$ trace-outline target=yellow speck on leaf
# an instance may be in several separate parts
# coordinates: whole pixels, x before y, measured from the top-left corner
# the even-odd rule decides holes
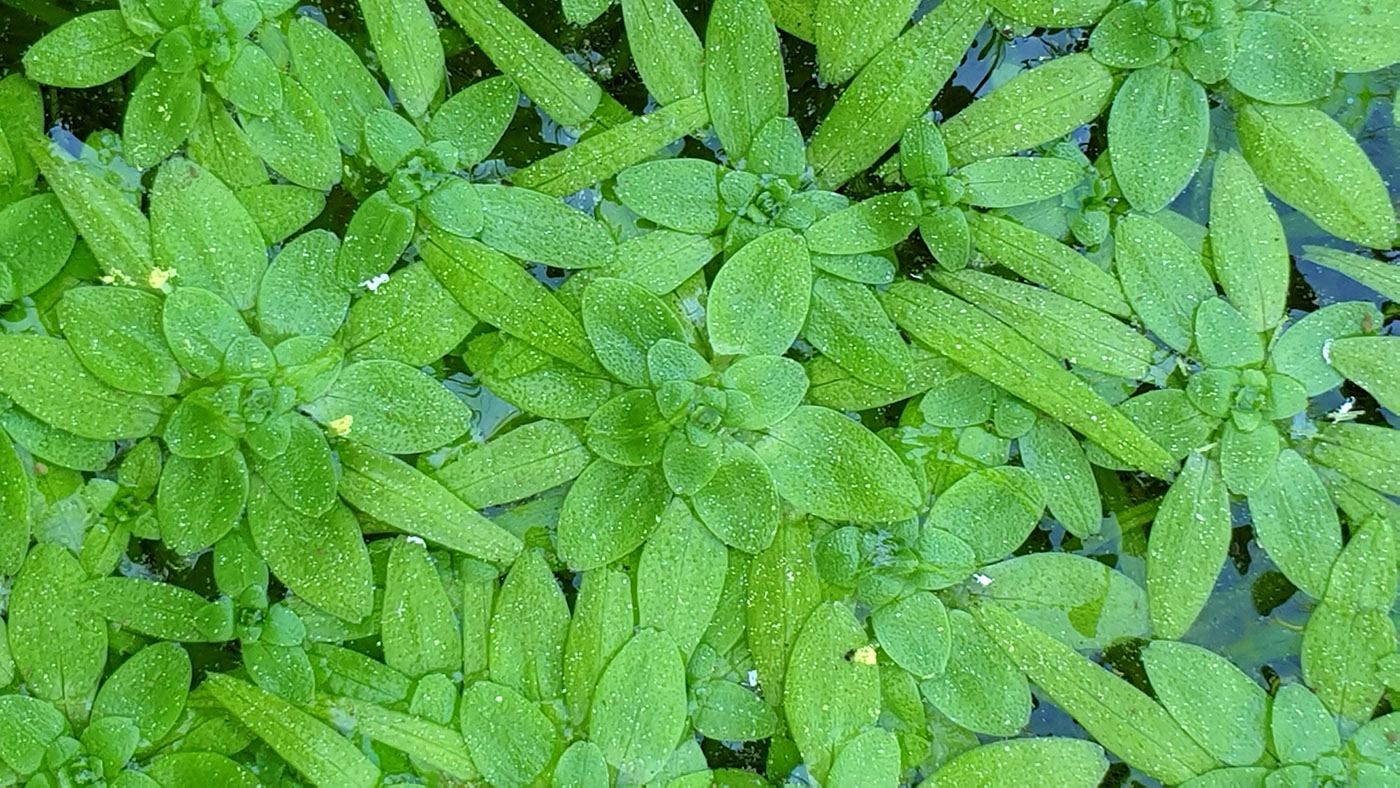
[[[856,649],[852,657],[852,662],[872,666],[876,664],[877,660],[875,649],[869,645],[865,645]]]
[[[343,436],[349,433],[351,429],[353,421],[353,415],[347,414],[329,422],[328,427],[330,432],[333,437],[338,437]]]

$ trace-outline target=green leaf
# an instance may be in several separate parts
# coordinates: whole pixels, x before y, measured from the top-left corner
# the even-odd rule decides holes
[[[1205,152],[1209,134],[1209,107],[1204,88],[1184,72],[1171,67],[1158,65],[1131,72],[1115,96],[1108,123],[1109,147],[1114,177],[1124,195],[1136,210],[1152,213],[1163,209],[1176,198],[1193,177]]]
[[[15,334],[0,336],[0,390],[27,411],[50,425],[86,438],[102,440],[144,437],[154,430],[160,418],[164,401],[156,397],[127,393],[110,387],[85,370],[67,343],[54,338]]]
[[[415,229],[415,217],[412,210],[395,202],[385,189],[374,193],[357,207],[345,230],[345,240],[336,254],[335,267],[337,282],[345,291],[367,286],[375,277],[392,269],[412,240]]]
[[[777,719],[773,709],[753,692],[734,682],[723,680],[710,680],[694,684],[692,691],[697,708],[692,714],[692,721],[699,733],[713,739],[728,741],[756,741],[770,737],[775,730]]]
[[[858,254],[879,251],[893,246],[908,236],[913,230],[920,213],[917,197],[911,192],[892,192],[867,199],[824,217],[807,229],[803,236],[811,251],[826,254]]]
[[[704,92],[712,124],[729,159],[738,162],[744,158],[760,128],[770,119],[788,115],[787,87],[777,32],[773,25],[772,16],[763,0],[719,0],[710,11],[705,38],[704,75]]]
[[[152,261],[150,223],[140,209],[114,184],[96,175],[84,164],[72,158],[58,146],[42,138],[30,139],[27,148],[47,183],[59,200],[73,225],[105,272],[118,284],[146,285],[151,283]]]
[[[582,298],[582,316],[584,327],[597,357],[604,367],[621,381],[635,387],[648,386],[647,352],[659,340],[684,341],[685,335],[680,320],[666,304],[639,285],[621,279],[599,278],[589,283]]]
[[[1143,0],[1132,0],[1110,10],[1093,29],[1090,39],[1091,51],[1096,59],[1108,66],[1125,69],[1139,69],[1159,63],[1171,53],[1170,41],[1151,30],[1148,21],[1148,4]]]
[[[1318,246],[1303,246],[1305,259],[1330,270],[1336,271],[1383,295],[1389,300],[1395,301],[1400,298],[1400,268],[1386,262],[1355,254]]]
[[[146,47],[141,37],[128,28],[121,12],[114,9],[95,11],[74,17],[42,37],[24,53],[23,62],[27,77],[42,84],[71,88],[93,87],[114,80],[133,68],[147,56]]]
[[[61,545],[40,542],[31,551],[14,583],[8,605],[8,639],[15,666],[31,695],[51,703],[77,726],[88,718],[107,657],[107,625],[87,604],[82,585],[86,579],[78,561]]]
[[[19,200],[0,209],[0,285],[0,302],[8,302],[33,293],[54,278],[64,266],[75,245],[76,233],[63,212],[60,202],[53,195],[43,194]]]
[[[1347,423],[1339,423],[1326,427],[1317,437],[1317,441],[1312,447],[1312,458],[1372,488],[1390,495],[1400,494],[1400,464],[1396,464],[1396,451],[1400,446],[1400,434],[1388,427]]]
[[[1271,350],[1270,361],[1274,369],[1302,383],[1308,396],[1316,396],[1340,385],[1344,380],[1331,366],[1323,352],[1335,339],[1373,333],[1382,325],[1383,319],[1373,303],[1362,301],[1349,301],[1324,306],[1308,314],[1287,328]]]
[[[95,440],[81,437],[51,426],[18,407],[0,412],[0,427],[9,432],[15,443],[23,447],[38,458],[73,470],[102,471],[110,463],[115,453],[115,446],[111,440]],[[22,522],[18,516],[10,522]],[[5,554],[6,550],[0,549],[0,555]],[[0,566],[7,565],[1,559]],[[4,510],[4,506],[0,504],[0,511]]]
[[[1250,495],[1261,485],[1276,461],[1280,448],[1280,438],[1278,430],[1273,424],[1265,423],[1248,433],[1235,426],[1233,422],[1226,422],[1221,435],[1220,462],[1222,475],[1229,490],[1237,494]]]
[[[691,496],[691,502],[699,519],[728,546],[750,553],[760,552],[770,545],[779,522],[780,511],[775,480],[768,468],[752,448],[736,441],[726,441],[720,461],[710,481]]]
[[[203,781],[231,788],[254,788],[259,785],[258,779],[252,771],[223,755],[212,752],[182,752],[170,752],[161,756],[146,767],[145,774],[162,787],[173,786]],[[126,770],[123,775],[134,773]]]
[[[1400,9],[1386,4],[1376,4],[1363,0],[1280,0],[1273,5],[1275,11],[1286,15],[1303,26],[1319,43],[1321,52],[1337,70],[1345,72],[1366,72],[1376,70],[1400,61],[1400,39],[1395,34],[1400,31]]]
[[[442,486],[401,460],[366,447],[345,443],[337,447],[343,471],[339,487],[340,495],[358,509],[403,531],[452,550],[488,561],[505,563],[513,560],[521,548],[520,540],[482,516]]]
[[[1388,614],[1396,592],[1396,552],[1392,524],[1372,515],[1361,522],[1332,566],[1323,596],[1304,629],[1301,651],[1303,677],[1330,711],[1356,723],[1370,719],[1385,689],[1376,668],[1376,661],[1394,652],[1396,628]]]
[[[237,194],[238,199],[258,226],[266,243],[278,246],[317,218],[325,208],[326,196],[319,192],[290,184],[264,184],[240,190]]]
[[[629,167],[618,174],[616,182],[617,194],[622,203],[643,217],[662,226],[689,233],[709,234],[720,226],[720,199],[718,189],[721,169],[711,162],[690,158],[674,158],[647,162]]]
[[[267,116],[240,114],[243,128],[256,152],[275,170],[294,184],[318,191],[329,191],[341,178],[341,160],[335,130],[311,94],[294,80],[283,80],[282,103],[279,111]]]
[[[211,291],[200,288],[177,288],[165,301],[162,317],[164,333],[168,344],[181,366],[200,378],[210,378],[222,367],[226,351],[235,341],[252,336],[248,326],[230,303]]]
[[[807,154],[818,185],[833,189],[868,168],[900,140],[907,127],[928,109],[930,100],[956,68],[987,18],[987,6],[980,0],[951,0],[936,6],[907,31],[880,51],[852,81],[814,132]],[[946,174],[946,166],[934,173],[939,176]]]
[[[357,522],[348,508],[338,504],[323,516],[307,517],[289,508],[258,478],[251,485],[247,515],[249,529],[258,550],[279,580],[300,597],[330,614],[349,621],[359,621],[371,613],[374,585],[367,550]]]
[[[651,629],[641,629],[611,660],[596,686],[590,718],[590,740],[598,744],[609,764],[618,770],[618,780],[624,784],[638,785],[644,783],[661,770],[685,730],[687,715],[685,668],[676,644],[668,634]]]
[[[63,733],[65,722],[63,716],[51,705],[36,698],[15,694],[0,696],[0,723],[0,757],[7,766],[22,775],[36,772],[41,767],[45,751]]]
[[[764,699],[775,708],[783,705],[789,654],[803,624],[821,600],[821,590],[810,547],[811,534],[804,520],[788,520],[781,524],[772,544],[754,558],[749,567],[745,613],[748,646],[752,653]]]
[[[1231,521],[1228,497],[1216,463],[1193,452],[1187,460],[1181,474],[1173,483],[1157,512],[1148,545],[1146,583],[1149,611],[1155,633],[1163,638],[1179,638],[1185,634],[1206,604],[1226,558],[1231,536]]]
[[[1190,349],[1197,306],[1215,296],[1214,286],[1198,254],[1191,250],[1182,239],[1157,221],[1138,213],[1119,219],[1115,231],[1114,263],[1125,294],[1145,326],[1167,345],[1183,353]]]
[[[642,543],[659,519],[669,499],[669,488],[659,466],[631,468],[597,458],[582,472],[565,498],[558,529],[558,548],[561,558],[574,569],[596,568],[626,555]]]
[[[199,106],[199,112],[189,133],[187,148],[190,158],[200,163],[232,189],[241,190],[268,184],[269,178],[267,168],[247,135],[230,114],[222,97],[209,88]]]
[[[755,447],[758,457],[769,469],[781,495],[798,508],[826,519],[865,522],[893,521],[913,516],[921,504],[921,495],[906,467],[888,447],[858,423],[832,410],[803,405],[782,421],[772,426]]]
[[[188,458],[172,453],[164,463],[157,499],[157,510],[161,527],[161,537],[168,547],[180,555],[190,555],[215,543],[234,526],[243,510],[249,489],[248,469],[243,455],[236,449],[206,459]]]
[[[462,657],[461,635],[451,605],[433,562],[421,540],[395,539],[389,553],[385,582],[381,634],[385,664],[412,678],[418,678],[435,671],[450,674],[460,669]]]
[[[240,41],[233,45],[231,59],[227,64],[214,69],[212,84],[218,93],[242,113],[257,116],[265,116],[277,113],[282,103],[282,80],[278,65],[263,47],[247,41]]]
[[[351,361],[373,358],[390,359],[414,366],[430,364],[453,350],[477,324],[476,318],[464,310],[423,264],[414,263],[393,273],[378,289],[355,302],[349,312],[342,338]]]
[[[462,698],[460,725],[472,762],[490,784],[507,788],[526,788],[542,775],[560,747],[559,733],[538,707],[508,687],[479,680],[468,687]]]
[[[314,784],[324,786],[363,786],[369,788],[378,784],[380,771],[349,741],[332,729],[290,703],[255,686],[220,673],[209,673],[202,685],[247,728],[260,738],[289,764]]]
[[[492,678],[518,691],[531,700],[544,702],[559,699],[564,687],[563,658],[569,624],[568,608],[558,584],[548,565],[537,551],[527,551],[516,559],[501,588],[489,626],[489,667]]]
[[[979,251],[992,261],[1011,270],[1021,277],[1066,297],[1117,316],[1129,316],[1131,310],[1116,279],[1083,255],[1057,240],[1010,220],[981,212],[967,212],[967,218],[974,242]]]
[[[1348,337],[1337,339],[1324,347],[1324,353],[1333,367],[1346,378],[1358,384],[1374,397],[1381,406],[1395,412],[1400,412],[1400,338],[1388,336]]]
[[[1147,601],[1144,590],[1126,575],[1089,558],[1067,553],[1034,553],[1012,558],[983,568],[983,577],[991,579],[985,586],[984,596],[999,602],[1029,624],[1078,650],[1101,649],[1122,638],[1141,637],[1148,632]]]
[[[24,465],[4,429],[0,427],[0,523],[4,524],[0,529],[0,570],[8,574],[18,573],[29,546],[32,497],[29,478]],[[7,646],[0,640],[0,663],[9,663]],[[9,671],[0,670],[0,678],[4,678]],[[13,411],[4,411],[2,415],[7,415]]]
[[[401,362],[386,360],[364,360],[346,366],[325,396],[304,407],[310,415],[348,439],[385,452],[409,454],[431,450],[452,441],[467,431],[473,418],[472,411],[438,381]]]
[[[158,66],[148,70],[137,84],[124,117],[122,132],[126,157],[133,166],[144,169],[152,167],[174,151],[183,143],[195,124],[200,112],[202,100],[202,88],[199,71],[173,72]]]
[[[424,0],[358,0],[366,28],[385,74],[398,99],[412,117],[425,115],[429,104],[442,84],[445,71],[443,49],[432,14]]]
[[[944,123],[942,129],[951,163],[956,167],[990,157],[1009,155],[1057,139],[1098,116],[1108,103],[1113,91],[1113,74],[1086,52],[1054,59],[1037,68],[1023,72],[972,104]]]
[[[813,776],[824,783],[840,745],[866,726],[875,722],[880,710],[880,685],[874,654],[867,641],[864,629],[843,603],[827,602],[814,608],[793,643],[788,665],[789,671],[783,705],[791,734]]]
[[[629,46],[638,71],[649,92],[663,105],[698,93],[701,87],[703,51],[700,39],[673,0],[622,0],[621,5]]]
[[[570,419],[587,418],[611,396],[615,383],[603,373],[588,373],[531,347],[524,341],[492,331],[468,343],[463,356],[475,376],[493,393],[524,411],[547,418]]]
[[[1071,0],[1067,3],[1060,0],[992,0],[993,8],[1016,21],[1036,27],[1055,28],[1065,28],[1091,25],[1098,20],[1111,3],[1111,0]]]
[[[93,610],[124,628],[160,639],[187,642],[215,642],[232,639],[233,634],[231,609],[208,601],[201,596],[180,586],[149,580],[121,577],[105,577],[94,581],[88,589]]]
[[[344,321],[350,297],[336,282],[334,264],[339,242],[333,233],[325,230],[313,230],[299,236],[283,247],[262,276],[257,295],[258,324],[262,334],[272,339],[299,335],[330,335],[335,333]]]
[[[780,229],[771,231],[746,244],[726,262],[714,279],[707,304],[706,320],[711,344],[718,355],[782,355],[794,341],[806,318],[812,285],[810,257],[801,238],[788,230]]]
[[[1074,718],[1093,738],[1128,764],[1168,783],[1180,783],[1216,767],[1218,762],[1180,727],[1162,706],[1123,679],[1092,662],[1050,636],[1025,623],[997,604],[986,604],[973,609],[978,622],[1043,692]]]
[[[922,284],[898,283],[890,288],[884,305],[898,323],[916,339],[991,382],[1000,385],[1133,466],[1163,478],[1169,476],[1174,463],[1170,454],[1090,389],[1080,378],[1064,370],[1060,363],[1027,342],[1009,328],[974,307]]]
[[[446,140],[456,146],[459,166],[468,167],[486,159],[497,145],[516,111],[519,92],[508,76],[498,76],[481,80],[453,93],[434,113],[424,130],[430,141]]]
[[[185,159],[176,157],[166,162],[158,172],[151,194],[151,217],[152,245],[155,263],[182,286],[199,287],[219,294],[241,311],[253,307],[260,278],[268,264],[261,231],[231,190],[208,171]]]
[[[472,507],[479,509],[522,499],[572,480],[586,467],[590,456],[577,435],[558,421],[541,420],[524,425],[494,438],[483,445],[453,457],[433,474],[437,481]]]
[[[814,36],[817,49],[819,71],[823,82],[839,84],[848,80],[902,32],[917,4],[906,0],[880,0],[876,2],[861,2],[857,0],[820,0],[816,3]]]
[[[920,691],[933,707],[959,725],[984,734],[999,736],[1014,736],[1028,724],[1031,711],[1031,697],[1025,676],[964,610],[955,609],[949,613],[948,638],[951,644],[946,672],[923,682]]]
[[[1225,300],[1217,297],[1206,299],[1197,309],[1195,317],[1195,340],[1197,352],[1202,364],[1209,368],[1244,367],[1259,365],[1264,361],[1264,347],[1248,319]]]
[[[651,390],[638,388],[626,391],[610,399],[594,412],[588,422],[585,436],[590,449],[601,457],[624,466],[645,466],[654,465],[662,460],[666,439],[672,428],[658,407],[656,395]]]
[[[806,340],[828,357],[860,379],[878,386],[898,390],[908,385],[913,369],[908,347],[886,315],[874,293],[865,285],[819,274],[813,282],[811,306],[804,332]]]
[[[921,591],[876,609],[872,616],[875,635],[882,649],[898,665],[918,678],[929,678],[944,673],[951,645],[947,610],[937,596],[927,591]]]
[[[551,291],[510,258],[477,242],[435,233],[422,250],[423,260],[438,279],[466,310],[482,321],[496,326],[543,352],[567,362],[586,372],[601,372],[581,323],[556,297]]]
[[[600,87],[497,0],[447,0],[442,6],[500,70],[514,81],[517,86],[548,115],[562,125],[577,126],[584,124],[599,106],[603,94]]]
[[[353,48],[328,28],[309,17],[297,16],[290,24],[287,35],[293,71],[297,81],[312,97],[330,123],[341,146],[356,153],[361,147],[364,118],[378,109],[389,109],[390,105],[382,88],[362,63]]]
[[[1167,640],[1158,640],[1149,644],[1142,654],[1144,665],[1158,699],[1183,728],[1204,748],[1229,766],[1247,766],[1255,763],[1264,755],[1269,699],[1262,688],[1225,658],[1198,646]]]
[[[316,685],[329,694],[347,696],[372,703],[389,704],[408,698],[411,683],[409,679],[380,662],[365,656],[356,651],[325,643],[309,643],[306,648],[316,675]]]
[[[1311,764],[1326,753],[1336,752],[1342,747],[1336,723],[1317,696],[1301,684],[1290,683],[1279,686],[1270,709],[1270,732],[1273,750],[1283,763]]]
[[[724,370],[721,380],[729,396],[724,418],[726,423],[748,430],[762,430],[787,417],[802,401],[808,387],[806,375],[799,365],[791,359],[780,356],[748,356],[741,358]]]
[[[480,775],[468,754],[462,734],[455,730],[418,717],[370,703],[344,698],[337,698],[324,706],[330,720],[353,719],[355,730],[376,741],[394,748],[410,756],[421,769],[429,768],[450,778],[461,780],[480,779]]]
[[[1237,113],[1238,136],[1244,155],[1265,187],[1277,197],[1292,206],[1328,232],[1346,240],[1376,248],[1389,248],[1396,236],[1396,216],[1386,188],[1377,170],[1343,127],[1319,110],[1306,106],[1286,107],[1249,103]]]
[[[1041,484],[1049,511],[1070,533],[1082,538],[1099,531],[1103,514],[1098,488],[1091,468],[1077,439],[1062,424],[1039,416],[1028,434],[1021,438],[1018,445],[1023,465]]]
[[[1290,581],[1314,598],[1322,598],[1329,571],[1341,548],[1341,530],[1335,509],[1316,473],[1296,451],[1284,450],[1263,482],[1248,498],[1256,537],[1269,556]]]
[[[1051,291],[972,270],[935,274],[938,282],[953,293],[973,303],[1015,329],[1033,343],[1047,352],[1076,366],[1123,378],[1146,380],[1158,351],[1157,345],[1140,333],[1100,310]]]
[[[485,184],[474,185],[482,201],[485,223],[480,236],[483,244],[522,260],[567,268],[594,268],[606,264],[612,256],[614,243],[603,225],[555,198],[524,188]]]
[[[595,687],[604,669],[612,658],[633,635],[636,625],[633,603],[633,580],[627,572],[605,568],[583,571],[564,650],[563,669],[565,696],[570,720],[577,725],[583,725],[591,706]]]
[[[1077,162],[1052,157],[996,157],[972,163],[960,169],[957,176],[967,189],[963,201],[970,205],[992,208],[1020,206],[1063,194],[1079,184],[1084,176],[1083,167]]]
[[[1266,11],[1250,11],[1242,14],[1242,25],[1237,43],[1238,53],[1229,74],[1230,84],[1246,96],[1273,104],[1301,104],[1323,97],[1331,91],[1334,79],[1331,63],[1333,58],[1322,44],[1299,22],[1283,14]]]
[[[1291,267],[1282,225],[1245,159],[1236,152],[1224,152],[1216,161],[1211,196],[1210,247],[1216,277],[1233,305],[1243,313],[1256,333],[1276,327],[1283,317]]]
[[[78,287],[67,291],[58,305],[59,320],[70,347],[84,366],[103,382],[116,388],[140,394],[169,395],[176,393],[181,381],[180,369],[163,336],[161,321],[162,300],[151,293],[125,287]]]
[[[560,757],[554,768],[551,784],[552,788],[606,788],[610,783],[610,777],[606,763],[600,749],[592,742],[580,740],[569,746]],[[569,0],[565,0],[566,7]]]
[[[961,786],[976,785],[992,788],[1006,788],[1016,784],[1019,775],[1052,775],[1056,784],[1067,787],[1092,788],[1100,783],[1108,769],[1108,762],[1101,747],[1092,742],[1057,737],[1015,739],[983,745],[961,754],[940,767],[927,780],[928,788],[957,788]]]
[[[670,634],[685,660],[690,658],[715,613],[723,586],[727,564],[727,549],[691,513],[683,500],[674,497],[643,549],[637,573],[637,601],[640,626]]]
[[[1026,470],[1010,466],[976,470],[959,480],[936,497],[928,516],[928,524],[956,535],[972,547],[979,563],[984,564],[999,560],[1019,547],[1039,521],[1044,509],[1044,491],[1034,476]]]

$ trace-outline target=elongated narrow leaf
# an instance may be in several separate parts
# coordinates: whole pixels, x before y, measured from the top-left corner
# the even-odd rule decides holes
[[[423,544],[400,538],[394,542],[389,554],[384,591],[384,612],[381,618],[381,635],[386,665],[416,679],[434,671],[452,673],[460,668],[462,650],[461,637],[447,594]]]
[[[1346,378],[1355,382],[1370,393],[1381,406],[1395,412],[1400,412],[1400,339],[1388,336],[1371,337],[1351,337],[1336,339],[1327,349],[1327,355],[1332,366]]]
[[[821,600],[820,586],[810,545],[811,535],[804,521],[788,521],[781,525],[771,546],[757,555],[749,566],[746,614],[749,647],[753,654],[765,700],[776,708],[783,703],[788,665],[788,656],[804,622]]]
[[[513,174],[512,182],[550,196],[565,196],[612,177],[637,162],[650,156],[676,140],[696,132],[708,122],[709,116],[703,98],[698,96],[686,96],[655,111],[581,140],[577,144],[539,160]]]
[[[380,772],[353,744],[331,728],[290,703],[255,686],[223,674],[211,673],[204,679],[203,686],[244,725],[316,786],[372,787],[378,783]]]
[[[121,12],[112,9],[91,12],[74,17],[41,38],[24,53],[23,63],[28,77],[43,84],[73,88],[93,87],[115,79],[134,67],[146,56],[146,42],[128,27]]]
[[[1178,351],[1186,352],[1191,346],[1197,306],[1215,296],[1214,286],[1199,257],[1174,233],[1153,219],[1139,215],[1130,215],[1120,220],[1115,231],[1115,265],[1125,293],[1145,325],[1165,343]]]
[[[640,626],[653,628],[670,634],[686,659],[694,650],[715,612],[723,585],[727,563],[727,549],[691,513],[683,501],[677,497],[666,510],[659,525],[644,547],[638,570],[637,596]]]
[[[908,31],[881,50],[849,85],[813,135],[807,154],[819,184],[833,189],[870,166],[899,141],[909,123],[926,111],[930,100],[958,64],[989,13],[984,0],[950,0],[936,6]]]
[[[1165,478],[1174,466],[1169,453],[1052,358],[994,318],[956,298],[915,283],[899,283],[890,288],[885,303],[897,323],[918,340],[993,383],[1004,387],[1133,466]]]
[[[582,725],[588,716],[597,682],[612,657],[633,635],[636,624],[633,597],[633,583],[629,574],[619,570],[600,568],[582,573],[582,578],[564,649],[563,670],[565,697],[569,717],[575,724]]]
[[[1383,295],[1388,299],[1394,301],[1400,298],[1400,267],[1368,257],[1319,246],[1304,246],[1304,255],[1308,260],[1326,268],[1340,273]]]
[[[444,74],[443,49],[431,12],[424,0],[358,0],[366,28],[390,84],[407,112],[414,117],[423,115],[442,82]]]
[[[916,5],[908,0],[880,0],[876,2],[862,2],[850,0],[819,0],[816,4],[815,43],[817,47],[818,63],[822,79],[828,83],[837,84],[847,81],[902,31]]]
[[[743,159],[759,130],[769,119],[786,116],[788,107],[785,74],[776,30],[773,26],[772,16],[763,0],[719,0],[711,10],[705,35],[704,92],[712,124],[725,150],[734,162]]]
[[[1242,156],[1228,151],[1217,160],[1211,194],[1210,242],[1216,277],[1233,305],[1247,317],[1256,332],[1270,330],[1282,319],[1291,268],[1282,226],[1252,170]]]
[[[1395,550],[1393,525],[1374,515],[1362,521],[1332,567],[1324,595],[1305,627],[1301,649],[1304,678],[1331,712],[1357,722],[1370,719],[1383,691],[1383,684],[1376,670],[1376,661],[1393,652],[1396,628],[1388,613],[1396,588]]]
[[[1114,277],[1073,249],[1055,239],[1010,220],[981,212],[967,212],[968,222],[976,247],[991,260],[1010,269],[1020,276],[1062,295],[1118,316],[1128,316],[1132,311],[1124,298],[1122,289]]]
[[[364,118],[379,109],[389,109],[389,103],[382,88],[361,62],[354,49],[328,28],[309,17],[299,16],[292,21],[288,33],[288,41],[294,74],[299,82],[312,96],[331,124],[341,145],[353,152],[361,148]]]
[[[599,106],[602,91],[595,83],[497,0],[447,0],[442,6],[502,72],[514,80],[523,92],[560,124],[581,126]]]
[[[1179,638],[1184,635],[1204,607],[1227,556],[1231,533],[1228,497],[1216,463],[1193,453],[1165,497],[1156,515],[1148,546],[1146,585],[1150,615],[1155,633],[1163,638]]]
[[[0,390],[33,415],[55,427],[87,438],[100,439],[139,438],[151,433],[160,417],[164,400],[151,396],[127,393],[110,387],[85,370],[68,345],[61,340],[31,335],[7,335],[0,338]]]
[[[1386,188],[1374,166],[1349,134],[1335,121],[1319,110],[1306,106],[1284,107],[1249,103],[1237,115],[1239,140],[1246,158],[1268,191],[1314,220],[1323,229],[1346,240],[1377,248],[1388,248],[1396,236],[1396,216]]]
[[[1098,666],[1065,645],[1025,623],[997,604],[986,604],[973,609],[978,622],[1046,695],[1069,713],[1102,745],[1131,765],[1168,783],[1179,783],[1217,767],[1217,759],[1197,744],[1162,706],[1123,679]]]
[[[576,434],[559,422],[544,420],[528,424],[499,436],[479,447],[452,459],[434,474],[434,478],[454,494],[476,509],[521,499],[571,480],[581,472],[589,460],[589,454]]]
[[[993,156],[1009,155],[1058,138],[1098,116],[1112,96],[1113,74],[1086,52],[1054,59],[1041,67],[1024,72],[974,103],[943,124],[942,129],[951,163],[958,166]]]
[[[564,653],[569,623],[568,609],[561,590],[548,565],[537,551],[528,551],[516,559],[501,588],[490,623],[489,636],[489,668],[493,680],[514,688],[532,701],[546,702],[559,698],[564,688]]]
[[[442,486],[401,460],[369,448],[347,444],[339,446],[339,454],[344,470],[339,489],[340,494],[355,507],[404,531],[453,550],[493,562],[509,562],[521,549],[520,540],[485,518]]]
[[[699,37],[673,0],[624,0],[621,4],[628,42],[639,72],[650,93],[663,105],[697,94],[701,90],[703,51]]]
[[[1014,775],[1052,775],[1056,784],[1068,788],[1090,788],[1099,784],[1109,765],[1102,748],[1092,742],[1057,737],[1015,739],[980,746],[961,754],[938,768],[927,780],[928,788],[956,788],[967,785],[980,785],[989,788],[1008,788],[1016,783]]]
[[[601,372],[580,322],[546,287],[510,258],[480,243],[436,233],[422,251],[424,261],[439,280],[465,309],[484,322],[494,325],[540,350],[588,372]]]

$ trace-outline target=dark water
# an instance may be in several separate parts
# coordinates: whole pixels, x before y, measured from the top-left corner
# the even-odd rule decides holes
[[[1247,513],[1237,508],[1235,534],[1229,560],[1206,610],[1185,639],[1215,649],[1263,683],[1298,677],[1298,645],[1310,608],[1274,568],[1251,537]],[[590,74],[616,99],[636,114],[648,109],[648,96],[630,61],[620,11],[616,4],[588,27],[576,28],[564,22],[557,0],[507,0],[507,6]],[[1087,45],[1086,30],[1040,31],[1020,38],[990,27],[983,30],[962,65],[932,103],[936,114],[949,118],[1035,61],[1079,51]],[[1396,179],[1400,133],[1392,124],[1390,100],[1400,83],[1400,67],[1342,78],[1323,107],[1355,136],[1388,181]],[[1029,540],[1031,549],[1061,547],[1099,558],[1142,583],[1146,532],[1160,487],[1105,492],[1123,495],[1121,518],[1111,519],[1103,533],[1080,544],[1053,525]],[[17,69],[25,47],[53,26],[76,13],[116,4],[81,0],[0,0],[0,75]],[[103,129],[119,130],[129,84],[120,81],[90,90],[45,90],[52,124],[82,140]],[[784,35],[791,114],[808,135],[833,104],[840,91],[818,82],[814,48]],[[1288,305],[1296,318],[1322,305],[1348,300],[1377,302],[1392,319],[1400,309],[1347,278],[1295,257],[1295,275]],[[573,143],[568,133],[529,107],[518,112],[491,165],[503,174]],[[448,55],[450,91],[499,72],[477,51],[434,2]],[[482,414],[473,432],[481,440],[509,423],[515,411],[475,385],[453,359],[443,371],[447,384]],[[318,16],[361,51],[370,52],[355,0],[327,0],[299,11]],[[1322,232],[1300,214],[1276,202],[1295,256],[1305,244],[1325,245],[1393,260],[1400,254],[1361,251]],[[1322,412],[1338,407],[1346,397],[1355,397],[1364,421],[1400,426],[1395,414],[1382,413],[1364,392],[1350,387],[1318,397],[1314,405]],[[1048,702],[1041,702],[1032,717],[1031,732],[1085,735],[1068,716]],[[1200,223],[1207,217],[1209,165],[1172,208]],[[1103,660],[1131,680],[1142,681],[1134,643],[1105,654]],[[1234,147],[1231,115],[1219,101],[1213,116],[1214,148]],[[319,224],[336,229],[354,208],[352,196],[336,192]],[[1076,137],[1091,158],[1103,151],[1105,130],[1099,124],[1080,131]],[[1105,785],[1157,784],[1117,763]],[[681,0],[679,4],[697,30],[702,30],[709,2]],[[712,158],[713,148],[694,138],[684,141],[683,156]],[[879,188],[878,184],[858,177],[844,190],[856,198]],[[741,751],[732,755],[741,764],[747,757]],[[1397,333],[1393,319],[1386,331]]]

